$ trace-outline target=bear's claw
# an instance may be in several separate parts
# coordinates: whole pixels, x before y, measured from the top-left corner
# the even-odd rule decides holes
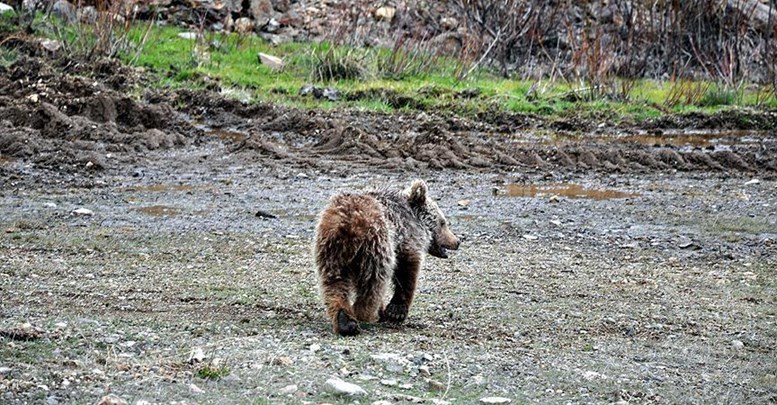
[[[348,316],[343,310],[339,310],[337,314],[337,331],[340,335],[345,336],[353,336],[358,335],[360,331],[358,323],[353,319]]]
[[[409,308],[406,304],[401,304],[391,303],[386,306],[385,310],[381,311],[380,316],[380,322],[401,323],[407,318]]]

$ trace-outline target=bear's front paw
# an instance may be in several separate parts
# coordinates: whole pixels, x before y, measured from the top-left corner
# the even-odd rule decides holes
[[[342,310],[337,312],[336,327],[336,332],[342,336],[351,336],[358,335],[360,331],[358,324],[355,320],[351,318]]]
[[[407,318],[409,308],[406,304],[389,303],[386,307],[380,314],[380,322],[401,323]]]

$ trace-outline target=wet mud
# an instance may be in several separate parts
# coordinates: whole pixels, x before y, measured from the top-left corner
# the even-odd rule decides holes
[[[408,111],[390,114],[350,110],[312,111],[262,104],[245,104],[208,91],[150,91],[138,96],[124,90],[144,79],[129,68],[105,62],[85,71],[67,71],[39,57],[25,56],[0,71],[0,168],[6,167],[9,161],[19,159],[36,167],[72,174],[118,167],[138,161],[149,151],[172,149],[214,141],[224,143],[236,161],[326,169],[367,169],[374,167],[402,170],[433,170],[437,169],[530,171],[607,172],[701,171],[755,173],[773,177],[777,171],[776,113],[767,111],[727,111],[711,116],[696,114],[670,116],[629,126],[576,119],[550,120],[526,114],[486,113],[461,117],[447,111]],[[352,97],[374,97],[379,91]],[[705,130],[685,131],[688,127]]]

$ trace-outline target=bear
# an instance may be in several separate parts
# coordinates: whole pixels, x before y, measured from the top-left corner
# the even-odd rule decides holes
[[[363,194],[343,193],[333,196],[319,215],[314,244],[314,254],[321,297],[335,333],[346,337],[360,334],[359,322],[378,322],[402,323],[406,318],[413,300],[418,276],[426,253],[441,258],[448,258],[448,250],[458,250],[461,241],[451,230],[445,217],[434,200],[429,197],[427,184],[422,180],[414,180],[408,189],[372,191]],[[384,303],[390,280],[393,285],[393,295],[388,304]]]

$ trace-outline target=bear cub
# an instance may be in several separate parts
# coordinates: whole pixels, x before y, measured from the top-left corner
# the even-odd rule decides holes
[[[335,333],[346,336],[360,333],[358,321],[365,322],[386,321],[399,324],[406,319],[415,291],[419,271],[426,253],[442,258],[448,258],[447,251],[459,249],[460,241],[450,230],[445,217],[429,194],[424,180],[415,180],[407,190],[387,190],[356,194],[346,193],[335,195],[320,215],[315,238],[314,252],[321,295]],[[386,305],[384,299],[389,283],[393,284],[393,296]]]

